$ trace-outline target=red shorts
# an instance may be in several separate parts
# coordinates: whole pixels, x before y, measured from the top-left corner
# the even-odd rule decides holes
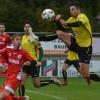
[[[17,75],[9,75],[11,76],[7,77],[6,81],[3,86],[2,85],[1,91],[5,90],[5,89],[9,91],[10,91],[13,95],[18,87],[19,85],[20,87],[21,82],[22,81],[17,79]]]

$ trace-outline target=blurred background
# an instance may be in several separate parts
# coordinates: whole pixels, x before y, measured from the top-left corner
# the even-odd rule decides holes
[[[88,17],[90,21],[92,28],[94,40],[93,41],[93,50],[92,59],[90,65],[90,72],[94,72],[99,75],[100,75],[100,0],[0,0],[0,22],[2,22],[6,24],[6,32],[10,34],[11,35],[13,35],[13,33],[18,32],[23,33],[23,28],[25,20],[29,19],[32,23],[33,31],[38,35],[50,34],[57,29],[55,24],[52,22],[47,22],[43,21],[42,17],[41,17],[43,10],[49,8],[55,11],[56,14],[61,14],[64,19],[66,19],[70,16],[68,8],[68,4],[71,2],[76,1],[74,2],[79,2],[82,8],[82,10]],[[30,100],[40,100],[89,100],[100,100],[100,82],[94,82],[93,80],[91,87],[88,87],[86,83],[77,70],[72,65],[67,71],[68,80],[69,80],[68,86],[67,86],[60,88],[50,85],[46,87],[42,88],[37,88],[39,89],[34,88],[30,77],[27,81],[26,84],[26,95],[30,95]],[[61,40],[57,39],[49,42],[41,42],[44,52],[44,56],[42,62],[42,66],[40,69],[40,76],[44,79],[48,79],[52,76],[57,77],[62,81],[62,68],[64,61],[67,57],[67,54],[63,53],[66,51],[67,47]],[[3,69],[1,65],[0,67],[0,88],[4,83],[6,74],[4,71],[4,67]]]
[[[56,13],[57,14],[62,14],[63,18],[67,19],[70,15],[69,16],[68,5],[69,3],[75,1],[79,2],[82,8],[83,8],[83,12],[87,14],[87,15],[90,19],[90,20],[92,27],[93,32],[100,32],[100,0],[0,0],[0,22],[4,22],[6,25],[6,31],[23,31],[23,25],[25,20],[30,19],[32,22],[34,31],[36,32],[45,31],[54,31],[55,29],[55,25],[52,23],[46,23],[42,20],[41,15],[42,11],[47,8],[49,8],[53,9]]]

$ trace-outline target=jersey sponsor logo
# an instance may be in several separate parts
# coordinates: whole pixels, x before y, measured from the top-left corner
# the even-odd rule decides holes
[[[19,64],[19,61],[14,59],[9,59],[9,61],[10,63]]]

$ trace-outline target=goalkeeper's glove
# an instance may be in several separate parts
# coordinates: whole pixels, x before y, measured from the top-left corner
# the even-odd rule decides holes
[[[37,42],[38,40],[38,36],[37,36],[32,32],[32,28],[30,27],[28,30],[29,34],[29,38],[31,43],[33,42]]]
[[[29,35],[30,43],[34,42],[38,42],[39,38],[38,36],[37,36],[33,33]]]

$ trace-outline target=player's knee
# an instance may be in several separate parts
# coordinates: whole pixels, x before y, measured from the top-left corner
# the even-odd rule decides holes
[[[66,71],[69,67],[69,65],[68,64],[64,64],[62,68],[62,71]]]
[[[39,88],[40,87],[40,83],[33,83],[33,85],[35,88]]]
[[[64,67],[63,66],[62,71],[66,71],[66,68]]]
[[[41,84],[40,85],[40,80],[37,78],[33,78],[33,85],[35,88],[39,88]]]
[[[85,79],[86,77],[86,79],[90,77],[89,73],[87,72],[83,72],[82,74]]]

